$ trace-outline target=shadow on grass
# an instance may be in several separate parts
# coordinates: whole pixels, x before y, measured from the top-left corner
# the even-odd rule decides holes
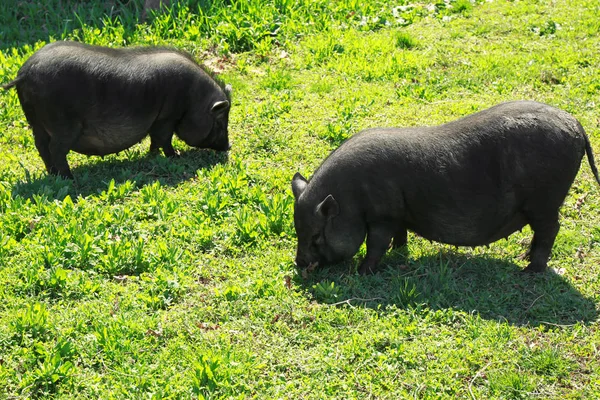
[[[100,28],[104,26],[106,21],[118,19],[123,25],[125,38],[132,36],[142,11],[143,1],[132,1],[110,0],[99,2],[83,2],[79,0],[47,0],[43,2],[26,0],[24,1],[8,1],[0,3],[0,15],[4,19],[3,29],[0,35],[0,49],[17,48],[27,44],[32,45],[41,40],[47,42],[50,38],[59,39],[67,37],[77,30],[81,28],[82,24]]]
[[[584,296],[561,276],[550,270],[544,273],[531,275],[520,272],[523,268],[509,261],[485,255],[468,255],[443,249],[436,255],[413,259],[396,252],[391,253],[384,260],[381,272],[372,276],[360,276],[348,272],[354,269],[350,262],[319,271],[297,283],[308,289],[318,302],[381,308],[392,304],[399,308],[426,307],[433,309],[457,309],[468,313],[475,312],[485,319],[506,321],[514,325],[568,325],[580,322],[587,323],[597,320],[598,314],[594,300]]]
[[[221,8],[227,7],[228,2],[224,1],[201,0],[171,1],[171,7],[165,7],[160,11],[149,11],[144,19],[144,0],[116,0],[94,1],[70,0],[48,0],[42,1],[24,0],[22,1],[6,1],[0,2],[0,17],[3,21],[3,28],[0,32],[0,50],[19,48],[25,45],[32,45],[39,41],[47,42],[51,39],[58,40],[76,37],[81,41],[85,41],[81,30],[83,26],[101,29],[107,27],[111,28],[118,23],[122,28],[122,40],[127,44],[135,37],[138,24],[146,22],[151,24],[155,17],[163,13],[169,13],[173,19],[183,12],[188,13],[198,13],[200,8],[205,13],[215,13]]]
[[[196,170],[209,168],[215,165],[227,162],[229,155],[225,152],[217,152],[212,150],[198,149],[193,149],[181,153],[180,158],[168,158],[161,155],[136,155],[128,159],[103,159],[99,157],[89,157],[90,163],[72,168],[72,172],[75,177],[74,181],[67,180],[43,173],[38,177],[27,176],[25,180],[15,184],[12,191],[12,197],[20,196],[26,198],[31,198],[35,195],[44,196],[49,199],[56,199],[61,200],[68,194],[74,199],[80,196],[84,198],[93,194],[98,194],[107,189],[110,181],[114,179],[116,186],[130,180],[136,188],[157,181],[164,186],[175,186],[196,176]]]

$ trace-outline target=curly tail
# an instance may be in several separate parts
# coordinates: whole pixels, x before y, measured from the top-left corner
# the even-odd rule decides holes
[[[600,178],[598,170],[595,164],[594,157],[590,143],[589,138],[584,133],[585,143],[585,148],[589,164],[596,180],[600,186]]]
[[[10,82],[5,84],[1,85],[0,86],[2,89],[7,90],[15,86],[19,83],[21,79],[18,76],[17,78]]]

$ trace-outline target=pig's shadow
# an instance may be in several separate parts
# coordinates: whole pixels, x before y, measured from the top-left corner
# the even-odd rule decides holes
[[[75,179],[72,181],[48,175],[44,172],[32,177],[27,171],[26,178],[13,186],[12,195],[31,199],[34,195],[44,196],[49,199],[57,199],[61,200],[68,194],[74,199],[80,196],[84,198],[92,194],[97,194],[107,189],[110,181],[114,179],[116,186],[130,180],[136,188],[158,181],[164,186],[175,186],[194,177],[199,169],[209,168],[215,165],[227,162],[228,158],[228,153],[201,149],[191,149],[184,152],[177,158],[168,158],[163,155],[133,152],[131,156],[126,158],[111,156],[104,159],[97,157],[91,157],[83,164],[71,168]]]
[[[324,303],[367,307],[385,310],[389,304],[400,308],[458,309],[468,313],[475,312],[485,319],[506,321],[515,325],[569,325],[578,322],[588,323],[597,320],[598,314],[594,300],[583,295],[564,278],[551,270],[541,274],[522,274],[522,267],[506,260],[495,258],[491,255],[469,255],[442,249],[438,255],[413,259],[398,252],[392,253],[385,258],[382,271],[372,276],[358,276],[350,262],[338,265],[318,272],[306,279],[298,278],[298,284],[305,287],[317,301]]]

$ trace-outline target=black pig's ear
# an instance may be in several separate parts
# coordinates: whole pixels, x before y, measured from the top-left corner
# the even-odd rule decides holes
[[[321,203],[317,205],[316,210],[316,214],[324,218],[329,219],[333,218],[339,214],[339,206],[337,202],[332,195],[328,195]]]
[[[297,200],[304,191],[305,190],[308,183],[306,179],[299,173],[296,173],[293,178],[292,183],[292,189],[295,199]]]
[[[219,115],[223,114],[226,110],[228,110],[230,105],[229,101],[225,100],[223,101],[219,101],[215,102],[211,108],[210,112],[214,115]]]

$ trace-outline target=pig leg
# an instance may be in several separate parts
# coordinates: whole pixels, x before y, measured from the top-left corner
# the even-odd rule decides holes
[[[531,222],[530,225],[534,233],[529,253],[530,264],[524,269],[524,272],[543,272],[546,268],[556,236],[559,230],[558,214],[556,213],[552,218]]]
[[[50,150],[50,137],[48,133],[41,123],[38,122],[39,120],[32,105],[22,100],[22,108],[31,127],[34,135],[35,145],[45,165],[48,174],[55,175],[58,173],[52,161],[52,156]]]
[[[52,162],[52,159],[49,147],[50,141],[50,137],[46,131],[42,127],[36,126],[32,126],[35,141],[35,145],[45,165],[48,174],[55,175],[58,173]]]
[[[36,138],[36,146],[45,162],[49,159],[50,168],[46,163],[49,174],[61,176],[66,179],[74,179],[69,167],[66,156],[81,136],[83,131],[83,127],[81,122],[70,118],[62,118],[65,116],[60,112],[51,112],[47,109],[41,113],[31,113],[32,108],[28,106],[26,113],[34,119],[39,118],[44,122],[43,128],[38,124],[32,124]]]
[[[164,121],[162,122],[155,122],[150,129],[150,139],[151,137],[150,152],[153,153],[157,153],[160,148],[162,148],[165,156],[168,157],[177,157],[178,155],[174,149],[172,145],[172,139],[174,130],[174,126],[169,122]]]
[[[407,242],[407,230],[403,228],[399,229],[398,229],[394,235],[392,243],[392,248],[397,249],[406,246]]]
[[[364,259],[361,263],[358,270],[361,275],[370,274],[376,272],[379,263],[381,259],[385,254],[388,248],[394,234],[394,229],[386,224],[376,224],[374,225],[369,225],[367,229],[367,237],[366,241],[367,253]]]
[[[49,152],[50,152],[53,165],[53,169],[51,173],[62,177],[68,179],[74,179],[69,167],[66,157],[72,146],[76,140],[68,140],[61,138],[51,137],[49,144]]]

